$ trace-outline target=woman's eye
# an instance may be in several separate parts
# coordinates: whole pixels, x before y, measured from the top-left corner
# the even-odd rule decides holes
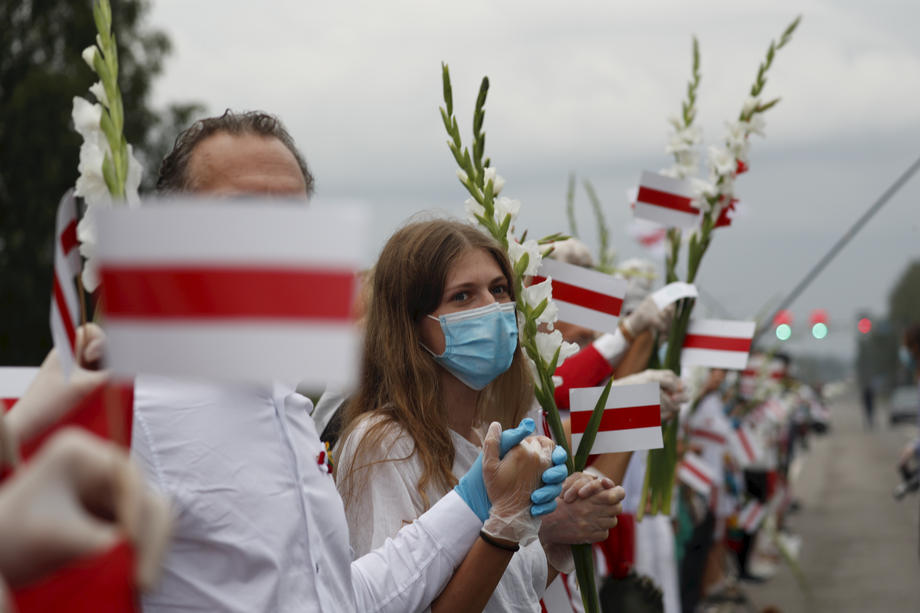
[[[494,286],[491,290],[494,295],[508,295],[508,287],[505,285],[497,285],[499,286]]]
[[[468,297],[468,293],[466,292],[457,292],[449,299],[452,301],[458,302],[462,302],[466,300]]]

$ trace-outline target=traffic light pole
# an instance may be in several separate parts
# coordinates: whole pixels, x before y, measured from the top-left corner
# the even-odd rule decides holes
[[[881,209],[920,168],[920,157],[870,206],[870,207],[847,231],[831,248],[780,303],[764,321],[771,322],[780,311],[785,309],[802,293],[830,262],[870,219]],[[753,339],[754,344],[772,324],[760,326]]]

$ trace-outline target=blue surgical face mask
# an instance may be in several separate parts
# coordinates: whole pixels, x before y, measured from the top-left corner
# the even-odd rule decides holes
[[[445,351],[440,355],[436,355],[425,347],[433,355],[435,360],[458,379],[472,389],[481,390],[510,367],[517,345],[518,330],[514,302],[504,303],[493,303],[484,307],[439,316],[427,315],[439,322],[445,339]]]

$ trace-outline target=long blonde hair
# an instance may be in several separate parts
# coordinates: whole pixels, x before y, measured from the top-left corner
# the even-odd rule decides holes
[[[441,219],[412,223],[397,231],[384,246],[373,273],[371,299],[365,323],[365,341],[358,389],[345,408],[341,441],[346,440],[361,419],[379,415],[370,425],[363,440],[355,446],[355,455],[346,474],[335,476],[347,505],[354,494],[361,490],[356,473],[378,462],[404,460],[416,453],[423,468],[416,488],[426,506],[431,505],[425,490],[430,486],[445,490],[457,483],[452,471],[455,450],[450,436],[446,406],[441,394],[438,365],[420,343],[419,322],[440,305],[449,269],[459,256],[471,249],[482,249],[492,255],[507,279],[509,288],[513,288],[511,267],[506,254],[495,240],[470,225],[456,221]],[[532,382],[519,346],[510,368],[484,389],[477,404],[478,421],[499,421],[505,429],[517,424],[531,406]],[[362,450],[377,449],[394,426],[409,435],[414,443],[414,449],[406,458],[362,459]]]

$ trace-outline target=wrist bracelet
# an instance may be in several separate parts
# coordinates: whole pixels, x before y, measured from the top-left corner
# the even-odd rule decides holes
[[[516,552],[520,549],[520,545],[516,543],[512,546],[506,545],[499,542],[489,535],[482,529],[479,534],[480,538],[488,544],[492,546],[512,553]]]

